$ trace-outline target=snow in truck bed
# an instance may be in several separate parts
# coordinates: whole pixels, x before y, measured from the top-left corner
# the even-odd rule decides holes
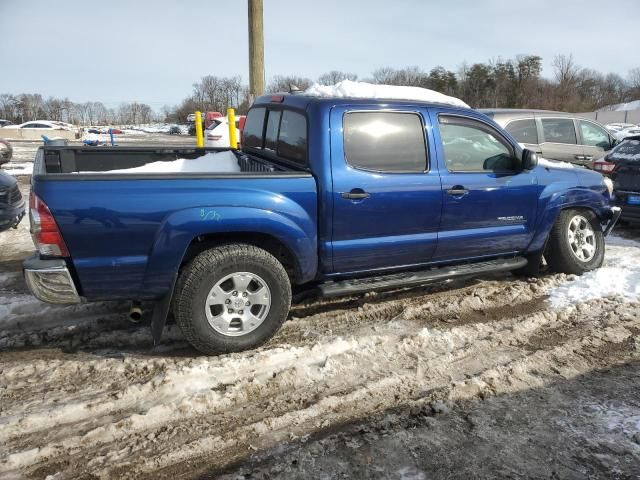
[[[318,84],[314,84],[304,92],[305,95],[312,96],[330,98],[365,98],[382,99],[415,100],[426,102],[440,103],[452,105],[457,107],[470,108],[466,103],[459,99],[428,89],[418,87],[386,85],[382,85],[344,80],[334,85],[328,86]]]
[[[111,170],[99,172],[79,172],[82,173],[103,173],[108,174],[119,173],[128,174],[151,173],[235,173],[241,171],[237,158],[232,151],[223,151],[219,152],[211,152],[194,159],[179,158],[172,161],[160,161],[149,163],[143,166],[124,169]]]

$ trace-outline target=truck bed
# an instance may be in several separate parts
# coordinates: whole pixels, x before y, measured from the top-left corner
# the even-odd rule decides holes
[[[277,163],[238,151],[218,148],[159,147],[120,147],[46,146],[39,151],[34,173],[37,177],[52,174],[59,179],[61,175],[82,176],[83,180],[89,177],[105,179],[112,175],[122,179],[123,174],[130,178],[137,178],[147,176],[159,177],[229,175],[253,176],[298,174],[305,171],[296,166]]]
[[[97,147],[44,147],[37,153],[31,189],[49,208],[56,220],[70,254],[68,263],[79,280],[80,294],[88,299],[156,298],[166,291],[189,244],[201,235],[234,233],[243,237],[245,231],[270,233],[285,242],[292,238],[297,257],[302,258],[301,271],[305,278],[314,275],[317,262],[316,242],[317,200],[316,180],[308,171],[282,165],[227,149],[144,147],[109,148]],[[218,168],[215,159],[205,172],[121,172],[158,162],[193,161],[210,152],[223,152],[226,166]],[[234,172],[229,172],[228,163],[235,158]]]

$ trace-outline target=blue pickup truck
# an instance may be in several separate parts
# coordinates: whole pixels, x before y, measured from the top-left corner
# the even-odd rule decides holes
[[[161,147],[130,148],[42,147],[36,156],[30,202],[31,227],[37,252],[24,262],[24,275],[32,293],[44,302],[59,303],[120,299],[155,302],[152,320],[153,339],[159,340],[167,316],[172,313],[188,341],[206,354],[244,350],[258,346],[274,335],[286,318],[293,298],[311,291],[326,297],[416,285],[499,270],[535,275],[543,263],[552,271],[579,274],[600,267],[604,256],[604,237],[616,223],[620,210],[611,206],[611,184],[598,173],[564,164],[539,160],[484,114],[468,109],[416,101],[311,97],[303,95],[260,96],[247,114],[242,151]],[[187,164],[213,152],[211,165],[201,171],[145,171],[141,166],[181,160]],[[217,156],[235,168],[216,168]]]

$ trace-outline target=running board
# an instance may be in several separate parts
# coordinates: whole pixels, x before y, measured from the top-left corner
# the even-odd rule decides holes
[[[486,273],[509,271],[524,267],[529,262],[523,257],[512,257],[514,258],[501,259],[461,265],[440,267],[422,271],[406,272],[380,276],[325,282],[318,286],[321,296],[332,297],[400,287],[419,286],[455,278],[470,276]]]

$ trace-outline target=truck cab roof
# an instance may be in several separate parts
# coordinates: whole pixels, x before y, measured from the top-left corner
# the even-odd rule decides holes
[[[465,111],[469,111],[473,109],[451,105],[446,103],[430,102],[414,99],[379,98],[345,97],[323,97],[311,95],[284,93],[277,93],[259,96],[252,106],[277,105],[284,105],[302,110],[306,110],[309,105],[316,104],[321,104],[333,106],[342,105],[370,105],[374,104],[387,105],[418,105],[422,107],[445,107]]]

